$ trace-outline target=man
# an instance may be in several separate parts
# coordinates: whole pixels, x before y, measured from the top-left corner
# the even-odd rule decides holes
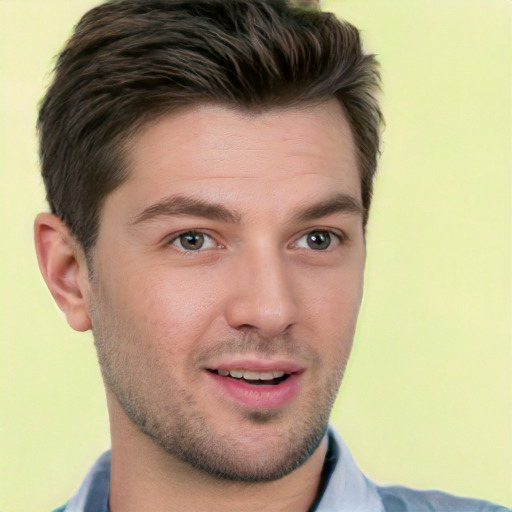
[[[278,1],[231,0],[227,1],[129,0],[106,3],[85,15],[59,59],[54,80],[42,104],[39,121],[42,172],[52,213],[39,215],[34,226],[40,269],[53,295],[74,330],[92,330],[105,385],[111,426],[112,450],[99,459],[74,497],[60,511],[254,510],[299,511],[506,510],[489,503],[397,487],[379,488],[360,472],[338,434],[327,423],[349,356],[363,288],[366,225],[379,146],[380,112],[376,97],[379,81],[375,58],[363,53],[357,29],[329,15]]]

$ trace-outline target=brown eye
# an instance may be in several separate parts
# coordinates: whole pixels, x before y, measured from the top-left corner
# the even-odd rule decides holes
[[[185,233],[179,236],[180,243],[183,248],[187,250],[196,250],[201,249],[204,244],[204,235],[197,233]]]
[[[171,240],[170,244],[183,251],[198,251],[202,249],[210,249],[218,246],[217,245],[211,236],[201,232],[193,231],[187,231],[178,235]]]

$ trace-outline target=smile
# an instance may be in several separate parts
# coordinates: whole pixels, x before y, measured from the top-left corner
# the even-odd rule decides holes
[[[211,391],[214,395],[219,394],[223,399],[236,404],[246,409],[259,410],[276,410],[287,406],[296,399],[300,392],[305,368],[291,362],[279,361],[268,362],[268,361],[246,359],[221,363],[205,369]]]
[[[209,370],[223,377],[229,377],[235,379],[242,380],[253,385],[277,385],[286,380],[291,375],[283,370],[269,371],[258,371],[243,369],[233,369],[229,370],[225,369],[220,369],[216,370]]]

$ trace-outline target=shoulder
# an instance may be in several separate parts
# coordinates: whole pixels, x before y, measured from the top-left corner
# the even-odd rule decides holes
[[[63,505],[53,510],[52,512],[64,512],[66,508],[66,505]]]
[[[457,497],[443,492],[430,490],[426,491],[412,489],[400,486],[391,486],[387,487],[376,487],[386,512],[508,512],[512,510],[486,501],[474,499]]]

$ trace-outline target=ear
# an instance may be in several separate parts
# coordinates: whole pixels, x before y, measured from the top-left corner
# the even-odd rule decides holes
[[[71,234],[68,227],[55,215],[47,213],[37,215],[34,225],[34,236],[37,255],[40,270],[45,281],[58,306],[64,313],[70,326],[77,331],[85,331],[91,328],[91,322],[86,301],[88,286],[88,269],[83,251]]]

